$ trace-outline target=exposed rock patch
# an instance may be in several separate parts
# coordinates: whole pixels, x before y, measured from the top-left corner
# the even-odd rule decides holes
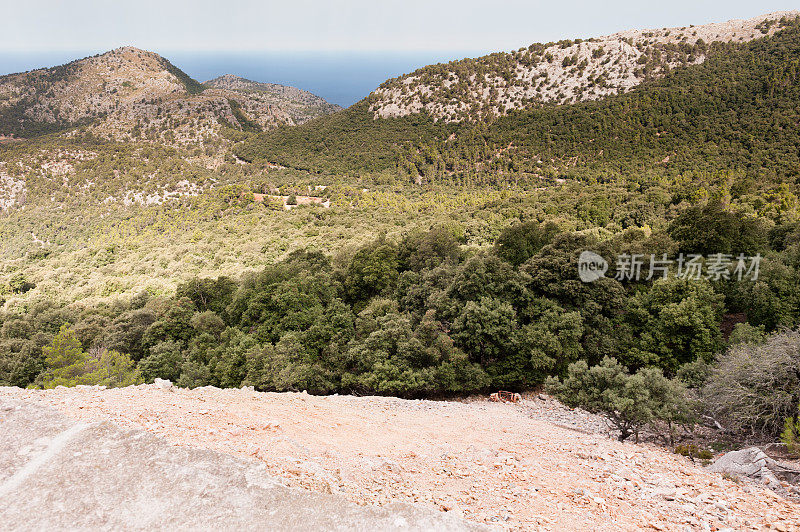
[[[788,496],[789,492],[781,482],[796,482],[800,476],[800,470],[786,464],[779,463],[768,456],[760,449],[756,447],[752,447],[742,450],[729,452],[719,458],[708,467],[709,471],[740,477],[757,481],[766,485],[778,493]],[[792,493],[797,493],[796,489],[792,489]]]

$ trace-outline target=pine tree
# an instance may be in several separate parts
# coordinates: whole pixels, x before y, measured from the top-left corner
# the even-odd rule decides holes
[[[64,324],[49,346],[45,346],[42,350],[45,357],[45,364],[47,368],[42,381],[42,386],[47,389],[54,388],[59,385],[72,386],[84,383],[83,376],[86,372],[87,355],[83,352],[81,344],[72,328]]]

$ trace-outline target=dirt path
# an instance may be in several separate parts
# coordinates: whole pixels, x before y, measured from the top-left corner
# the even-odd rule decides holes
[[[0,395],[55,407],[71,417],[83,420],[109,419],[123,426],[141,427],[178,445],[212,449],[239,456],[249,456],[262,460],[273,475],[284,478],[289,484],[323,492],[337,492],[358,503],[420,502],[445,511],[453,511],[473,521],[514,529],[591,530],[695,530],[800,529],[800,507],[759,486],[740,484],[707,472],[689,460],[652,446],[617,442],[600,435],[585,434],[550,423],[524,405],[399,400],[391,398],[338,396],[318,397],[294,393],[259,393],[246,390],[164,390],[151,385],[112,390],[64,389],[41,391],[0,388]]]

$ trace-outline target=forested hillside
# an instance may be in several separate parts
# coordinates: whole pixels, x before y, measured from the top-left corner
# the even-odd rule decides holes
[[[564,105],[544,105],[533,109],[509,112],[506,116],[474,123],[446,124],[422,112],[398,118],[375,118],[369,109],[377,100],[374,94],[343,113],[315,120],[300,128],[280,130],[254,137],[234,149],[238,156],[251,161],[264,160],[315,172],[399,172],[411,180],[442,180],[456,182],[512,181],[542,177],[580,177],[591,179],[637,178],[645,174],[674,177],[685,173],[734,172],[750,178],[793,181],[800,167],[796,145],[800,99],[797,58],[800,53],[800,24],[785,19],[783,29],[772,36],[745,43],[712,43],[704,62],[670,70],[661,78],[644,83],[627,93],[593,101]]]

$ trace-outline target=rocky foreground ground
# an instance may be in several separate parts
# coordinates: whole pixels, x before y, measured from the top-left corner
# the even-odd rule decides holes
[[[208,450],[174,445],[141,429],[121,427],[108,421],[82,422],[70,419],[53,409],[13,400],[1,400],[0,405],[0,526],[4,531],[51,530],[250,530],[329,532],[334,531],[373,531],[442,530],[456,532],[485,529],[480,525],[419,505],[393,504],[382,507],[367,505],[359,506],[340,495],[323,494],[286,486],[266,472],[263,464]]]
[[[171,446],[214,451],[257,464],[286,486],[343,497],[360,505],[409,503],[464,519],[435,524],[444,528],[458,522],[481,523],[494,528],[537,530],[800,530],[800,506],[762,486],[712,473],[691,461],[650,444],[619,443],[601,432],[597,418],[572,413],[553,402],[527,398],[520,403],[412,401],[389,398],[339,396],[317,397],[301,393],[259,393],[251,390],[179,389],[167,386],[144,385],[119,389],[74,388],[45,391],[0,388],[0,403],[52,408],[77,423],[108,421],[123,430],[143,430],[165,439]],[[118,458],[112,454],[107,461],[111,464]]]

